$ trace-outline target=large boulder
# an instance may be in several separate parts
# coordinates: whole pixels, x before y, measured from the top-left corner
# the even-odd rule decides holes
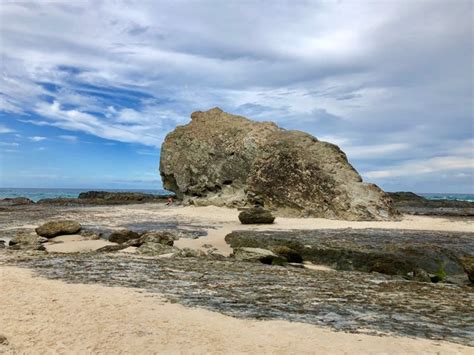
[[[187,204],[238,207],[253,206],[256,198],[278,215],[289,216],[309,216],[355,220],[382,220],[392,218],[396,213],[392,207],[391,199],[377,185],[364,183],[358,173],[349,163],[345,154],[335,145],[320,141],[307,133],[282,129],[272,122],[256,122],[243,117],[226,113],[217,108],[204,112],[193,112],[190,124],[178,127],[166,137],[161,150],[160,172],[162,177],[164,188],[172,191]]]
[[[59,235],[63,235],[74,234],[78,233],[81,229],[81,224],[75,221],[69,220],[60,220],[58,221],[51,221],[44,224],[40,226],[35,229],[36,233],[40,236],[48,238],[52,238]]]

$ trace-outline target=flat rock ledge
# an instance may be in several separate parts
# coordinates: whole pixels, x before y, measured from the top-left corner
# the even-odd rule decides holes
[[[474,233],[444,232],[406,230],[357,229],[316,230],[270,231],[236,231],[227,235],[225,239],[235,250],[246,248],[256,248],[275,251],[281,248],[286,248],[296,255],[300,256],[302,260],[325,265],[341,270],[356,270],[366,272],[375,272],[391,275],[398,275],[410,280],[439,282],[443,281],[466,284],[472,279],[474,250]]]

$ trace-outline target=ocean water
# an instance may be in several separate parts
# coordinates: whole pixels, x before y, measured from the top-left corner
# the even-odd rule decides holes
[[[419,195],[431,200],[452,200],[465,201],[474,202],[474,194],[461,194],[457,193],[455,194],[437,193],[420,193],[417,195]]]
[[[82,192],[95,190],[96,191],[125,192],[139,192],[160,195],[165,195],[171,192],[161,189],[150,190],[144,189],[139,190],[129,189],[94,189],[90,188],[78,189],[44,188],[0,188],[0,198],[26,197],[36,202],[37,201],[44,198],[76,198]],[[458,194],[436,193],[417,193],[420,195],[428,199],[439,200],[457,200],[474,202],[474,194]]]
[[[77,198],[81,192],[92,191],[126,192],[139,192],[157,195],[162,195],[169,194],[169,191],[157,189],[155,190],[150,190],[142,189],[144,190],[126,189],[94,189],[92,188],[76,189],[48,188],[0,188],[0,199],[4,198],[25,197],[35,201],[46,198]]]

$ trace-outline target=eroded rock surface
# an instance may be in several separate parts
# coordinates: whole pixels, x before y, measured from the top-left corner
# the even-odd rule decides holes
[[[304,260],[326,265],[342,270],[354,270],[412,277],[417,280],[426,279],[426,272],[441,281],[446,277],[461,283],[468,281],[465,273],[469,268],[469,262],[474,255],[474,233],[444,232],[405,230],[360,229],[330,230],[259,231],[235,231],[226,236],[226,241],[234,248],[260,248],[272,250],[284,246],[299,254]]]
[[[253,205],[252,200],[257,196],[266,207],[276,211],[277,215],[296,216],[311,216],[355,220],[379,220],[392,218],[395,214],[389,197],[376,185],[364,183],[358,173],[349,163],[345,154],[335,145],[320,141],[305,132],[285,130],[270,122],[256,122],[241,116],[231,115],[216,108],[205,112],[195,112],[191,115],[192,121],[187,125],[179,126],[165,138],[161,152],[160,171],[165,188],[174,192],[188,204],[239,207]]]

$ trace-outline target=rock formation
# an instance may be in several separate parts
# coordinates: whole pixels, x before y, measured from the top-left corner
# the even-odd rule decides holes
[[[161,150],[160,172],[162,177],[164,188],[172,191],[187,204],[237,207],[252,206],[255,201],[261,202],[280,216],[310,216],[354,220],[375,220],[390,219],[395,214],[389,197],[376,185],[364,183],[358,173],[348,162],[345,154],[335,145],[320,141],[305,132],[285,130],[270,122],[256,122],[243,117],[226,113],[217,108],[204,112],[193,112],[190,124],[178,127],[166,137]]]
[[[52,238],[61,235],[65,235],[78,233],[82,227],[78,222],[70,220],[61,220],[57,221],[51,221],[43,224],[35,229],[36,233],[40,236],[48,238]]]

